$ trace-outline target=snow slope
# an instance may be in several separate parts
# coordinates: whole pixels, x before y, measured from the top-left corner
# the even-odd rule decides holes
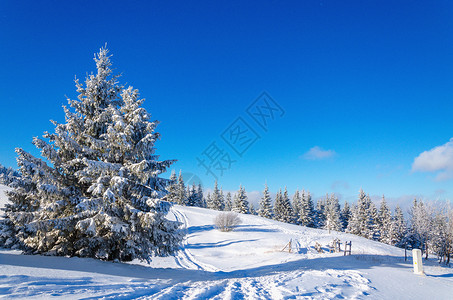
[[[0,250],[0,297],[7,298],[47,299],[53,297],[85,299],[102,298],[129,299],[133,298],[148,299],[283,299],[287,298],[318,299],[347,298],[394,299],[452,299],[453,287],[453,269],[438,267],[434,261],[425,266],[426,276],[413,275],[410,262],[404,263],[404,252],[400,249],[347,234],[307,228],[278,222],[248,215],[241,215],[242,223],[234,232],[223,233],[214,228],[213,219],[219,212],[198,208],[175,206],[168,217],[182,221],[188,233],[182,249],[175,257],[157,258],[149,265],[135,261],[129,264],[105,262],[90,259],[20,255],[18,251]],[[352,242],[352,256],[344,257],[342,253],[317,253],[312,246],[316,241],[326,246],[334,237]],[[292,238],[292,253],[280,252]]]

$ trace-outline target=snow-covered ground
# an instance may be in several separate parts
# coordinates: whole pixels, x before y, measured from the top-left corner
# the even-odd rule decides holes
[[[175,206],[168,217],[182,221],[187,231],[187,236],[181,250],[175,257],[155,258],[150,265],[136,261],[127,264],[106,262],[90,259],[20,255],[18,251],[0,250],[0,297],[7,298],[47,299],[54,297],[85,299],[104,298],[127,299],[137,298],[164,299],[274,299],[297,298],[306,299],[359,298],[382,299],[453,299],[453,270],[437,266],[433,259],[425,268],[425,276],[412,274],[411,261],[404,263],[404,251],[400,249],[347,234],[307,228],[278,222],[248,215],[241,215],[242,223],[234,232],[223,233],[214,228],[213,219],[220,212],[197,208]],[[352,241],[352,256],[345,256],[341,253],[319,253],[312,248],[317,241],[325,247],[334,237],[343,241]],[[292,239],[292,253],[280,251]]]

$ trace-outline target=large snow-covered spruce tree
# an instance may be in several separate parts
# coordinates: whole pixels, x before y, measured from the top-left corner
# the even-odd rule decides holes
[[[163,200],[169,180],[158,177],[175,161],[171,160],[159,161],[153,145],[160,135],[155,131],[158,121],[150,121],[150,116],[142,106],[144,99],[140,99],[138,90],[117,84],[118,76],[112,76],[110,56],[104,47],[95,57],[97,72],[86,77],[85,85],[76,80],[78,100],[68,100],[71,108],[64,107],[65,123],[60,124],[53,121],[55,133],[44,133],[44,139],[34,138],[33,142],[45,159],[35,157],[21,149],[17,149],[19,166],[22,178],[8,195],[11,203],[6,206],[5,220],[11,230],[15,232],[20,246],[28,253],[50,255],[64,255],[97,258],[107,260],[128,261],[137,258],[149,262],[151,255],[168,255],[176,250],[182,238],[178,223],[164,218],[171,204]]]

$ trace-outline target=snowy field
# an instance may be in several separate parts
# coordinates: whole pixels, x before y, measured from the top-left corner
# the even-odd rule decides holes
[[[175,257],[155,258],[150,265],[136,261],[127,264],[106,262],[90,259],[20,255],[18,251],[0,250],[0,298],[47,299],[57,297],[68,299],[148,299],[353,299],[453,299],[453,269],[439,267],[434,259],[425,265],[425,276],[412,274],[411,261],[404,263],[404,251],[400,249],[347,234],[307,228],[278,222],[249,215],[241,215],[242,223],[235,232],[223,233],[214,228],[213,219],[220,212],[198,208],[175,206],[168,217],[182,222],[188,234],[181,250]],[[318,253],[313,246],[318,241],[327,250],[326,246],[334,237],[343,241],[352,241],[352,256],[345,256],[341,253]],[[292,253],[280,251],[292,239]],[[0,200],[3,204],[5,199],[2,191],[6,188],[0,187]]]

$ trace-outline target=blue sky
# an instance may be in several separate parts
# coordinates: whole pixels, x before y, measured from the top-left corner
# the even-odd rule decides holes
[[[297,188],[309,189],[316,197],[333,191],[345,199],[355,199],[360,187],[373,196],[383,195],[395,201],[407,201],[415,196],[431,199],[453,199],[453,142],[448,142],[453,136],[453,2],[449,1],[322,1],[127,1],[107,2],[99,1],[0,1],[0,100],[2,105],[0,123],[0,164],[15,166],[14,147],[21,147],[36,154],[31,139],[53,129],[50,120],[64,121],[61,105],[66,104],[65,95],[75,99],[74,75],[82,79],[94,69],[93,54],[107,42],[116,71],[123,74],[121,81],[139,89],[149,112],[161,122],[157,130],[163,135],[156,152],[164,159],[179,159],[174,168],[198,175],[206,186],[212,186],[214,179],[199,162],[198,158],[207,162],[206,150],[215,143],[233,163],[217,176],[225,190],[236,190],[241,183],[250,191],[262,190],[266,181],[273,192],[286,185],[291,193]],[[267,102],[281,107],[263,129],[246,111],[249,106],[262,108],[262,112],[269,112],[259,97],[265,91],[272,99]],[[241,136],[240,156],[225,142],[235,129],[250,135]],[[226,161],[211,160],[214,169]]]

